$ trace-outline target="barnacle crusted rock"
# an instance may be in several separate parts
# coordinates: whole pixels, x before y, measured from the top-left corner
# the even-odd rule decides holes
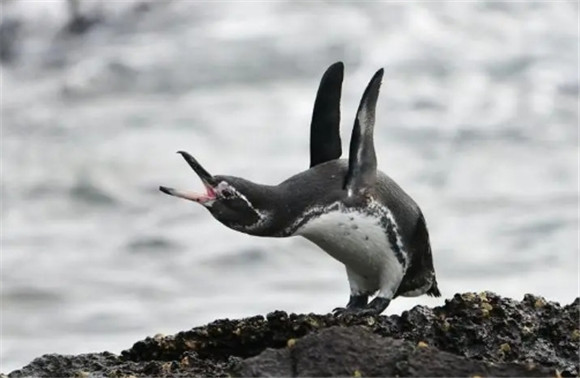
[[[170,336],[155,336],[138,342],[119,356],[107,352],[74,356],[47,355],[36,359],[24,368],[10,373],[8,377],[41,376],[89,376],[93,377],[156,376],[165,377],[176,376],[277,375],[303,376],[310,375],[381,375],[418,376],[427,375],[456,376],[460,375],[529,376],[577,376],[579,372],[578,352],[580,345],[578,324],[580,300],[565,306],[529,294],[519,301],[485,292],[457,294],[440,307],[430,308],[418,306],[399,315],[371,317],[367,316],[299,315],[276,311],[264,317],[258,316],[237,320],[221,320]],[[335,358],[337,352],[349,358],[343,360]]]

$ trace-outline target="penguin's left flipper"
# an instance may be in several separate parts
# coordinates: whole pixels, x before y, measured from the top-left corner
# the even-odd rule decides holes
[[[375,185],[377,176],[377,161],[375,152],[373,135],[374,131],[376,105],[383,76],[384,70],[380,68],[375,74],[366,88],[359,105],[351,137],[349,155],[349,165],[345,183],[345,187],[349,196],[363,192],[366,188],[370,188]]]
[[[326,70],[321,80],[314,105],[311,124],[310,147],[310,168],[331,160],[339,159],[342,153],[340,134],[340,106],[341,92],[344,73],[344,64],[341,62],[336,62]]]

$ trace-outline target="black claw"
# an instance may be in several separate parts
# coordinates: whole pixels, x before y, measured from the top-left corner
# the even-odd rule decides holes
[[[333,310],[333,315],[336,317],[340,317],[348,315],[354,315],[359,313],[359,312],[363,310],[359,308],[352,308],[338,307]]]
[[[344,307],[337,307],[332,310],[332,314],[335,316],[340,316],[345,313],[347,309]]]

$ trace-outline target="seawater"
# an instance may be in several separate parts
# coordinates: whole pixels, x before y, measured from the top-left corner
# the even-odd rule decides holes
[[[430,230],[439,285],[445,298],[457,292],[490,290],[519,299],[529,292],[569,304],[578,294],[578,4],[574,2],[366,2],[362,3],[226,2],[83,2],[84,11],[102,14],[102,21],[85,35],[71,36],[61,31],[66,16],[64,3],[20,1],[5,3],[3,20],[19,23],[14,46],[15,60],[2,66],[2,328],[1,371],[7,373],[46,353],[73,354],[108,350],[116,353],[142,338],[159,333],[170,334],[220,318],[250,316],[276,310],[324,313],[347,302],[348,286],[344,268],[306,240],[254,238],[224,228],[201,207],[161,194],[158,185],[202,190],[199,180],[174,151],[184,149],[193,154],[210,172],[242,176],[253,181],[275,184],[308,167],[309,120],[319,78],[328,65],[340,59],[347,65],[342,99],[342,137],[346,156],[355,110],[368,80],[380,66],[386,71],[377,113],[376,144],[380,168],[395,179],[422,206]],[[439,305],[445,300],[422,297],[396,299],[385,313],[397,314],[418,304]]]

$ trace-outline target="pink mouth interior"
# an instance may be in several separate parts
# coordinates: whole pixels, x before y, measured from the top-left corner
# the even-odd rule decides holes
[[[197,202],[202,204],[211,201],[215,200],[217,196],[215,190],[210,186],[204,183],[206,189],[206,193],[187,192],[183,191],[174,191],[173,195],[178,197]]]
[[[205,183],[204,184],[204,185],[206,189],[206,197],[209,199],[215,199],[217,196],[217,194],[215,190],[209,185]]]

